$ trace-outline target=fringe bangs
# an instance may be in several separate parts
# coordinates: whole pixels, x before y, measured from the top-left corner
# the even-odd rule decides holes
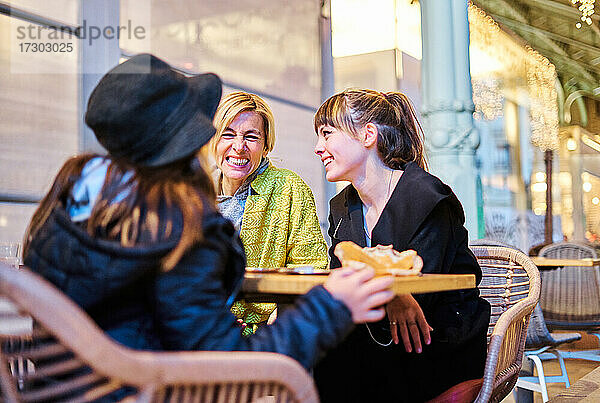
[[[348,103],[344,92],[331,97],[322,104],[316,113],[314,119],[314,127],[315,133],[319,134],[319,128],[323,126],[330,126],[356,135],[355,125],[348,107]]]

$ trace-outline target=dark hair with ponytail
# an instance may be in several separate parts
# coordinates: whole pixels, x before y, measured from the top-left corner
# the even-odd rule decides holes
[[[424,149],[423,131],[411,102],[403,93],[397,92],[381,93],[373,90],[363,89],[348,89],[331,97],[320,106],[314,118],[314,128],[317,133],[322,126],[331,126],[344,131],[357,137],[359,129],[372,122],[378,129],[377,148],[380,157],[387,166],[393,169],[399,169],[408,162],[415,161],[422,169],[428,169]]]

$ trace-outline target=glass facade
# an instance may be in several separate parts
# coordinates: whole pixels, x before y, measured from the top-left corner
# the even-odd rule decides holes
[[[246,88],[317,108],[320,103],[320,44],[318,34],[319,2],[310,0],[286,0],[267,2],[245,0],[193,1],[189,0],[174,2],[153,0],[141,2],[149,5],[151,28],[150,48],[140,46],[138,42],[121,39],[121,48],[127,52],[136,53],[149,51],[184,69],[195,72],[213,71],[220,75],[224,81],[235,87]],[[121,0],[121,22],[136,18],[140,2],[133,0]]]
[[[93,56],[94,60],[82,60],[82,49],[77,40],[73,40],[74,48],[68,55],[57,55],[50,52],[21,52],[16,41],[17,28],[48,34],[51,30],[38,22],[45,20],[75,26],[88,26],[86,33],[90,33],[89,21],[82,22],[85,7],[91,7],[95,23],[101,29],[108,26],[139,27],[144,30],[144,40],[124,34],[118,40],[124,57],[143,52],[151,52],[189,73],[212,71],[220,75],[225,84],[224,91],[243,90],[262,95],[273,109],[276,122],[276,146],[270,157],[275,165],[293,170],[300,174],[313,190],[322,224],[326,224],[327,206],[326,184],[321,164],[313,152],[315,141],[312,118],[321,101],[321,61],[319,29],[321,2],[309,0],[268,2],[244,1],[196,1],[127,0],[83,4],[74,0],[43,2],[36,0],[11,1],[12,6],[31,16],[32,22],[0,14],[0,134],[3,157],[0,162],[0,240],[20,241],[27,223],[38,202],[48,189],[58,169],[68,157],[84,150],[85,146],[81,132],[86,101],[81,89],[82,72],[95,72],[94,67],[105,68],[97,51]]]
[[[276,166],[290,169],[298,173],[313,190],[321,223],[326,226],[328,199],[322,165],[313,151],[316,140],[311,120],[321,100],[321,59],[319,30],[320,2],[311,0],[260,2],[250,0],[186,1],[173,2],[156,0],[140,2],[132,0],[120,0],[121,25],[132,19],[140,19],[139,10],[147,14],[151,33],[148,42],[133,41],[123,37],[120,42],[124,55],[150,52],[189,73],[216,72],[225,83],[224,93],[239,90],[255,93],[263,97],[273,110],[276,124],[276,143],[270,158]]]
[[[25,227],[38,201],[49,188],[51,182],[64,160],[78,151],[79,114],[78,50],[76,44],[71,55],[65,58],[56,58],[52,53],[32,52],[21,52],[20,48],[14,46],[14,25],[28,27],[31,23],[0,14],[0,151],[2,155],[0,164],[0,241],[21,241]],[[46,18],[57,18],[70,21],[77,15],[76,2],[63,1],[62,8],[39,2],[12,2],[34,13],[44,13]],[[48,74],[46,68],[49,64],[60,73]],[[27,73],[16,73],[21,66]],[[41,71],[36,73],[36,67]]]
[[[123,58],[142,52],[152,52],[188,73],[212,71],[220,75],[225,83],[224,91],[244,90],[262,95],[275,112],[277,140],[271,158],[275,165],[297,171],[314,191],[320,220],[325,228],[330,187],[324,178],[322,165],[312,151],[316,140],[311,120],[322,99],[322,62],[319,18],[324,11],[319,0],[261,2],[250,0],[169,1],[165,0],[117,0],[102,2],[16,0],[8,3],[33,17],[34,22],[0,14],[0,147],[4,157],[0,161],[0,240],[19,241],[26,222],[64,160],[87,147],[82,134],[84,100],[81,72],[91,72],[90,65],[109,68],[94,58],[103,57],[100,51],[92,57],[74,40],[72,52],[59,56],[46,52],[23,52],[15,35],[20,29],[36,31],[42,19],[80,26],[89,4],[101,9],[110,8],[103,25],[143,27],[145,40],[122,34],[119,44]],[[546,211],[544,149],[556,150],[553,166],[555,241],[563,235],[596,241],[600,233],[600,169],[598,165],[600,122],[598,102],[590,99],[572,104],[568,122],[563,121],[559,135],[555,68],[542,57],[501,31],[482,11],[471,5],[469,9],[471,40],[470,49],[475,125],[481,140],[476,156],[480,174],[481,206],[488,235],[499,229],[498,222],[505,221],[506,240],[524,249],[539,241],[539,231],[523,237],[525,224],[537,229]],[[331,0],[333,83],[330,88],[339,91],[349,87],[362,87],[385,91],[399,90],[409,95],[418,111],[421,107],[421,32],[419,3],[409,0],[383,0],[376,3],[353,0]],[[360,21],[379,21],[372,29],[362,29]]]
[[[12,7],[49,19],[69,25],[79,25],[80,0],[54,0],[50,1],[30,0],[9,0],[8,3]]]

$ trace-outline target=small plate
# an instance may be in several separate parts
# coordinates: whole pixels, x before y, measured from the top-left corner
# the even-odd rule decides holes
[[[280,269],[278,268],[262,268],[250,267],[246,267],[246,272],[251,273],[275,273],[279,272]]]
[[[327,275],[331,272],[329,270],[317,269],[311,266],[300,266],[302,267],[287,268],[283,268],[279,269],[279,273],[292,274],[297,274],[301,275],[305,274],[314,275]]]

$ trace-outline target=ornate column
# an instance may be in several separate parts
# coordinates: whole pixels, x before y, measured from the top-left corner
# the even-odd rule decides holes
[[[421,0],[421,21],[423,45],[422,74],[423,102],[422,116],[431,173],[439,177],[452,188],[464,207],[466,218],[466,225],[471,239],[477,238],[478,232],[477,170],[474,155],[479,143],[479,137],[474,128],[472,115],[474,111],[469,64],[469,27],[466,0]]]

